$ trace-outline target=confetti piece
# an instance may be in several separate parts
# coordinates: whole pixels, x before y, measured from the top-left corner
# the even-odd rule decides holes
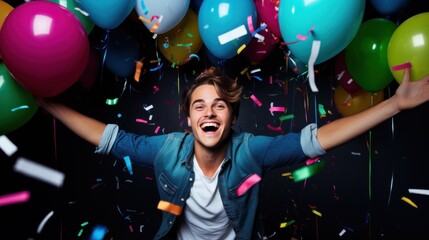
[[[146,120],[137,118],[136,121],[137,122],[144,123],[148,123],[148,121]]]
[[[262,106],[262,103],[258,100],[256,96],[252,95],[249,97],[254,101],[255,105],[256,103],[259,107]]]
[[[158,204],[157,208],[163,211],[169,212],[173,214],[178,216],[180,215],[182,211],[182,207],[178,205],[168,202],[161,200],[160,200]]]
[[[127,168],[130,174],[133,175],[133,171],[130,158],[129,156],[124,156],[123,158],[125,162]]]
[[[269,110],[272,116],[274,116],[273,112],[285,112],[285,107],[277,106],[273,106],[273,102],[271,102]]]
[[[105,104],[108,105],[116,105],[118,103],[119,99],[117,98],[113,99],[106,99],[106,100]]]
[[[292,221],[282,223],[280,224],[280,228],[284,228],[293,224],[294,222],[295,224],[295,220],[290,220]]]
[[[39,224],[37,230],[38,235],[40,233],[41,233],[42,230],[48,220],[53,216],[54,212],[52,211],[50,212],[49,212]]]
[[[312,46],[310,56],[308,63],[308,74],[310,87],[313,92],[318,92],[318,89],[315,83],[314,68],[314,63],[315,63],[319,53],[320,49],[321,42],[317,40],[314,40],[312,44]]]
[[[63,173],[51,168],[44,166],[40,164],[21,157],[16,162],[14,166],[15,171],[27,176],[38,179],[39,180],[55,186],[60,187],[62,186],[64,178],[64,174]]]
[[[416,208],[418,208],[418,207],[413,201],[408,198],[403,196],[401,199],[402,200],[406,202],[410,205]]]
[[[12,155],[18,150],[17,146],[4,135],[0,136],[0,148],[4,151],[7,156],[11,156]]]
[[[294,114],[288,114],[290,115],[286,115],[279,117],[279,120],[282,121],[292,119],[294,118]]]
[[[5,195],[0,196],[0,206],[8,205],[13,204],[22,203],[28,201],[30,198],[30,192],[28,191],[20,191],[22,192],[13,193]]]
[[[322,214],[318,211],[314,209],[312,209],[312,212],[316,215],[320,217],[322,217]]]
[[[346,232],[345,228],[344,230],[343,228],[342,230],[339,234],[339,236],[343,236]]]
[[[137,83],[138,82],[140,81],[141,70],[143,66],[143,62],[139,61],[136,61],[136,66],[135,70],[134,79]]]
[[[156,134],[157,134],[160,128],[160,126],[157,126],[154,132]]]
[[[246,46],[245,44],[241,45],[237,50],[237,54],[240,54],[242,50],[244,50]]]
[[[410,193],[425,195],[429,195],[429,190],[423,189],[410,189],[408,190],[409,192]]]
[[[407,69],[412,67],[411,63],[410,62],[406,62],[406,63],[394,66],[392,66],[392,70],[395,71],[397,71]]]
[[[243,36],[247,34],[247,31],[244,25],[242,25],[232,30],[222,34],[218,36],[218,39],[221,45],[223,45],[233,40]]]
[[[238,187],[237,191],[237,195],[240,196],[244,194],[247,191],[253,186],[260,181],[261,181],[261,177],[259,175],[255,174],[254,174],[249,177]]]
[[[105,233],[106,235],[107,230],[106,226],[100,225],[96,225],[93,230],[90,236],[89,240],[100,240],[104,239]]]
[[[308,178],[318,173],[324,168],[325,164],[325,162],[324,161],[320,161],[307,166],[302,167],[292,172],[292,175],[294,182],[297,182]]]
[[[150,105],[143,108],[147,111],[148,111],[152,109],[153,109],[153,105]]]

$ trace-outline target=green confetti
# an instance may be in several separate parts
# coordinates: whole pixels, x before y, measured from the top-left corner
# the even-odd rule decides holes
[[[305,166],[296,170],[292,172],[292,175],[294,182],[298,182],[306,179],[318,173],[324,168],[325,164],[325,162],[321,161],[319,162],[317,162],[310,165]]]

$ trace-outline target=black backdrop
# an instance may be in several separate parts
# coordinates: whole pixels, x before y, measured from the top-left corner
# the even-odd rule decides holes
[[[403,112],[349,142],[330,151],[320,159],[326,163],[323,170],[305,181],[294,182],[283,174],[303,166],[294,166],[275,170],[264,177],[260,215],[265,227],[264,235],[270,239],[423,239],[429,223],[427,219],[429,208],[429,196],[410,194],[408,188],[428,189],[427,143],[429,112],[428,104]],[[51,116],[40,109],[31,120],[20,128],[5,135],[20,149],[10,157],[0,151],[0,195],[26,190],[31,191],[31,200],[25,203],[0,207],[0,228],[1,238],[20,239],[88,239],[95,226],[102,225],[108,229],[104,239],[150,239],[157,229],[160,213],[156,208],[157,196],[152,170],[133,166],[133,175],[128,171],[123,160],[93,154],[95,148],[77,137]],[[237,77],[244,88],[239,120],[236,128],[256,134],[272,135],[298,131],[308,123],[315,122],[320,126],[341,117],[335,109],[333,95],[336,79],[333,60],[317,65],[316,81],[320,91],[316,94],[311,91],[303,76],[297,76],[285,66],[284,49],[276,49],[261,64],[253,65],[241,55],[225,61],[213,61],[202,48],[199,54],[200,62],[195,59],[180,68],[171,68],[166,60],[158,53],[154,42],[149,33],[134,21],[126,20],[120,27],[133,30],[141,45],[141,53],[147,61],[160,57],[166,65],[160,70],[143,74],[139,83],[134,82],[131,78],[120,78],[106,68],[102,68],[94,85],[88,89],[76,84],[56,98],[83,113],[106,122],[116,123],[128,131],[150,135],[187,130],[185,119],[178,106],[182,92],[197,74],[207,67],[214,65],[220,66],[232,77]],[[13,172],[13,165],[21,156],[63,172],[66,177],[62,188],[57,188]],[[268,109],[270,103],[287,108],[287,114],[294,114],[294,119],[280,122],[278,112],[272,116]],[[89,37],[94,48],[105,35],[103,30],[95,28]],[[262,70],[258,74],[262,81],[240,74],[245,68]],[[37,229],[43,218],[53,210],[53,214],[39,234]],[[385,97],[391,96],[398,85],[394,80],[385,90]],[[417,204],[418,208],[413,207],[400,199],[404,196],[410,198]],[[317,111],[319,103],[329,112],[326,116],[320,116]],[[264,105],[259,107],[248,97],[254,94]],[[106,105],[105,100],[114,98],[120,99],[116,105]],[[374,12],[367,3],[366,17],[373,16]],[[148,119],[152,117],[148,124],[136,122],[137,118]],[[271,130],[268,125],[281,128],[281,132]],[[292,223],[281,229],[280,224],[285,222]],[[323,216],[317,216],[311,209],[317,210]],[[5,1],[18,6],[21,2]],[[153,109],[147,111],[143,108],[151,105]],[[161,89],[154,94],[154,85]],[[157,126],[161,127],[158,133],[154,132]],[[268,83],[271,76],[274,83]]]

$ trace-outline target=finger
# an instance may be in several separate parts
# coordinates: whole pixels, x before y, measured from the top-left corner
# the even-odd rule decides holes
[[[410,80],[410,68],[405,68],[404,71],[402,82],[404,82],[408,83]]]

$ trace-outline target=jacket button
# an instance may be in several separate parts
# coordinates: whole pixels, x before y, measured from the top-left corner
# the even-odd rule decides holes
[[[192,183],[193,179],[194,178],[189,178],[189,182],[190,180]]]
[[[170,225],[174,223],[172,222],[171,220],[169,223]]]
[[[183,202],[186,200],[183,198],[179,199]]]

